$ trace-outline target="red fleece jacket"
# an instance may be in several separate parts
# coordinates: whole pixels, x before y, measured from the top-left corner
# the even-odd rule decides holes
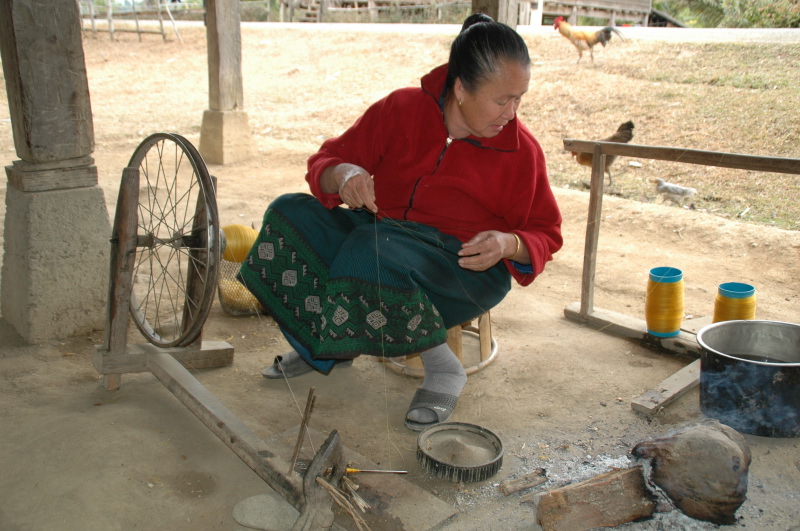
[[[522,272],[505,259],[506,267],[521,285],[529,285],[562,246],[561,215],[548,181],[545,160],[541,147],[525,126],[516,118],[508,123],[498,136],[490,138],[467,137],[450,141],[439,103],[443,91],[447,69],[444,64],[423,77],[420,88],[406,88],[395,91],[375,103],[342,135],[325,141],[318,152],[309,158],[306,178],[314,195],[329,209],[343,204],[337,194],[324,194],[320,186],[320,177],[325,168],[342,163],[357,164],[373,175],[379,216],[413,221],[433,226],[465,242],[481,231],[493,230],[516,233],[527,247],[531,260],[532,272]]]

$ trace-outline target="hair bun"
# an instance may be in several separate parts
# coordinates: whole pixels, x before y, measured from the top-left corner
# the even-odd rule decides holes
[[[460,31],[463,32],[470,27],[476,24],[483,23],[491,23],[495,21],[488,15],[484,13],[476,13],[469,16],[464,22]]]

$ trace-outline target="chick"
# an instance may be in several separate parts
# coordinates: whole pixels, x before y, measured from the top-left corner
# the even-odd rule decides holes
[[[679,206],[682,206],[684,200],[693,196],[696,194],[696,188],[685,187],[675,184],[669,183],[659,178],[653,180],[656,184],[656,191],[664,197],[664,201],[669,200],[673,203]]]
[[[620,125],[615,133],[608,137],[601,140],[604,142],[629,143],[633,136],[634,123],[631,120]],[[593,154],[585,152],[571,152],[572,156],[575,157],[577,162],[582,165],[590,167],[593,165]],[[606,155],[604,169],[609,179],[609,186],[612,186],[613,184],[610,168],[617,157],[616,155]]]

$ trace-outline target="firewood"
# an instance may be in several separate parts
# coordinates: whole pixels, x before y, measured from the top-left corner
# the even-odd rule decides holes
[[[581,531],[601,527],[614,527],[625,523],[652,516],[656,504],[645,484],[642,466],[637,466],[625,469],[615,469],[581,482],[541,494],[537,509],[537,521],[545,531]]]
[[[499,488],[502,493],[507,496],[513,493],[542,484],[549,480],[546,476],[546,471],[543,467],[514,480],[505,480],[500,484]]]

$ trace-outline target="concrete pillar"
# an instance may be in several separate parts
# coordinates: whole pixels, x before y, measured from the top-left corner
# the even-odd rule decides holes
[[[97,184],[97,170],[93,161],[94,135],[78,7],[74,0],[0,0],[0,46],[16,153],[21,159],[6,167],[7,187],[0,308],[3,317],[29,344],[103,328],[108,282],[110,224],[102,191]]]
[[[199,151],[207,163],[226,164],[238,162],[252,157],[254,153],[252,137],[248,123],[248,117],[244,109],[241,58],[240,5],[239,0],[207,0],[206,6],[207,45],[209,85],[209,109],[204,112],[201,128]]]
[[[495,21],[503,23],[516,30],[518,23],[518,0],[472,0],[472,13],[484,13],[492,17]]]

